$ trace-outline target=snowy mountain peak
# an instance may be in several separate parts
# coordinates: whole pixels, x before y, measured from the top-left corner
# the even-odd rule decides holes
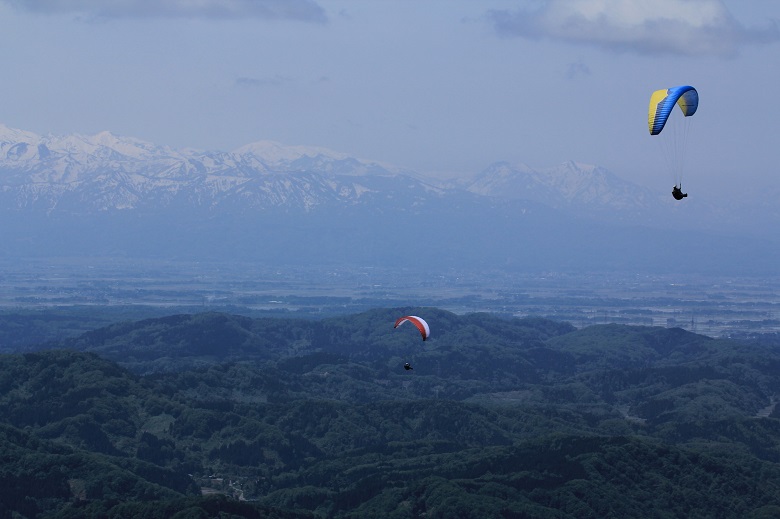
[[[597,166],[569,160],[563,163],[550,171],[557,173],[586,174],[590,174],[599,169],[602,169]]]
[[[524,164],[513,165],[505,162],[495,163],[489,167],[468,186],[468,190],[477,194],[508,199],[533,199],[555,208],[570,207],[590,207],[601,210],[638,208],[646,205],[649,195],[641,188],[622,179],[603,168],[570,160],[555,167],[539,170],[535,170]]]
[[[135,138],[118,136],[108,131],[103,131],[93,135],[74,134],[65,136],[50,136],[42,140],[50,151],[74,155],[105,157],[110,156],[116,157],[120,156],[127,159],[140,160],[150,159],[162,155],[177,155],[177,153],[169,148],[163,147]]]
[[[40,136],[34,133],[9,127],[1,123],[0,124],[0,146],[8,144],[16,144],[21,143],[34,144],[41,140]]]
[[[46,162],[51,169],[58,169],[52,164],[68,156],[70,161],[104,160],[108,158],[130,160],[146,160],[162,155],[177,155],[173,150],[155,145],[138,139],[116,136],[107,130],[91,136],[79,134],[41,136],[32,132],[16,129],[0,124],[0,166],[10,166],[19,167],[26,163],[31,167],[36,163]]]
[[[326,148],[319,147],[297,146],[288,146],[274,141],[266,140],[251,143],[243,146],[233,152],[238,155],[252,155],[261,160],[270,166],[291,162],[306,157],[312,158],[323,157],[333,160],[343,160],[350,157],[346,154],[335,152]]]
[[[140,159],[148,157],[154,153],[163,150],[172,154],[172,150],[162,148],[151,143],[134,138],[124,137],[119,137],[108,131],[104,131],[86,139],[86,141],[91,143],[111,149],[123,155]]]

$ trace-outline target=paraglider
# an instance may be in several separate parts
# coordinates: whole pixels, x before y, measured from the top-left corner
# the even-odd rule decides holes
[[[422,337],[422,340],[425,341],[430,335],[430,329],[426,321],[420,317],[414,316],[405,316],[397,319],[395,323],[394,328],[399,328],[397,327],[406,322],[412,323],[419,331]]]
[[[397,319],[394,326],[394,329],[406,322],[410,322],[417,328],[421,335],[424,342],[430,335],[430,328],[425,320],[416,316],[404,316]],[[409,371],[414,369],[408,361],[404,365],[404,370]]]
[[[656,91],[652,93],[649,104],[648,119],[649,133],[654,136],[660,136],[659,140],[663,146],[668,168],[671,172],[674,180],[673,197],[678,201],[688,196],[682,192],[681,185],[684,168],[684,161],[690,127],[690,117],[696,113],[699,102],[698,92],[694,87],[686,85]],[[683,115],[673,114],[675,106],[678,106]]]

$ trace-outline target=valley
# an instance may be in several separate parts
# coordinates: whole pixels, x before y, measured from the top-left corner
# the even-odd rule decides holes
[[[162,312],[217,310],[254,315],[293,315],[317,318],[391,306],[433,306],[461,314],[483,312],[521,317],[536,316],[569,322],[576,327],[610,323],[681,328],[714,338],[780,332],[780,279],[752,278],[730,278],[704,275],[607,273],[521,272],[444,269],[435,275],[423,270],[371,267],[266,266],[248,263],[224,263],[86,258],[71,258],[56,261],[30,260],[23,264],[7,263],[0,265],[0,307],[5,311],[77,306],[149,307],[155,316]]]

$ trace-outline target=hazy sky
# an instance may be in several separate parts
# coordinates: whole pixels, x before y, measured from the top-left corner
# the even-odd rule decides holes
[[[506,160],[543,168],[568,160],[600,165],[641,184],[666,190],[670,179],[660,172],[659,148],[647,131],[647,106],[652,90],[683,84],[695,85],[701,96],[687,162],[689,185],[709,183],[712,187],[740,183],[780,186],[780,132],[780,0],[763,0],[325,0],[0,0],[0,45],[2,52],[0,123],[42,134],[95,133],[104,130],[176,147],[230,150],[259,139],[293,145],[315,145],[424,172],[476,173],[495,161]]]

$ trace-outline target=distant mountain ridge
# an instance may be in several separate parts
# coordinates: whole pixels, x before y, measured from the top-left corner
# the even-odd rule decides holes
[[[30,256],[88,255],[257,261],[288,264],[367,264],[397,267],[436,268],[460,266],[465,268],[596,269],[695,269],[776,269],[770,257],[778,247],[748,238],[724,238],[733,245],[724,251],[723,222],[736,221],[723,207],[718,221],[701,202],[672,205],[670,196],[657,196],[600,167],[570,161],[545,171],[498,161],[468,181],[443,182],[419,173],[317,147],[287,146],[268,141],[253,142],[230,152],[172,148],[105,132],[94,135],[42,136],[0,125],[0,238],[6,245],[0,256],[14,260]],[[697,227],[716,230],[668,247],[668,229],[693,229]]]
[[[44,207],[54,209],[62,198],[78,193],[84,210],[136,209],[147,198],[159,204],[184,195],[192,205],[215,205],[228,194],[253,199],[255,208],[288,205],[306,209],[329,202],[353,203],[377,189],[367,177],[404,177],[408,187],[440,195],[459,187],[443,186],[431,180],[421,182],[419,174],[316,147],[286,146],[270,141],[260,141],[243,146],[232,152],[187,149],[179,150],[105,132],[94,135],[42,136],[0,125],[0,182],[5,208],[33,206],[41,202]],[[620,179],[602,168],[567,161],[560,167],[543,172],[512,168],[507,163],[497,163],[484,170],[475,181],[465,187],[467,191],[482,196],[518,199],[539,199],[551,207],[562,208],[562,200],[574,205],[627,206],[626,200],[637,200],[636,193],[647,196],[641,188]]]
[[[234,152],[179,150],[105,132],[92,136],[73,135],[61,137],[52,136],[44,137],[0,125],[0,194],[5,209],[34,208],[55,212],[64,200],[67,209],[76,204],[81,211],[103,211],[136,209],[152,203],[158,208],[181,200],[194,207],[214,207],[227,200],[258,208],[288,206],[305,209],[335,201],[346,203],[357,201],[366,193],[376,190],[372,186],[337,177],[390,176],[394,174],[376,163],[365,162],[320,148],[286,147],[270,142],[259,142],[245,146]]]
[[[468,187],[469,191],[482,195],[513,199],[527,198],[531,192],[535,198],[554,208],[578,207],[583,208],[634,211],[641,209],[648,210],[658,205],[658,199],[647,190],[624,180],[604,168],[572,161],[568,161],[558,166],[541,170],[535,170],[524,164],[513,165],[506,162],[496,162],[483,171]]]

